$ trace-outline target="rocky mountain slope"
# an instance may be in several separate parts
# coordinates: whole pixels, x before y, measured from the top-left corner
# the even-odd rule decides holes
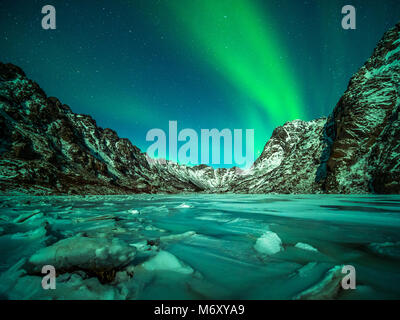
[[[397,26],[385,34],[384,38],[380,41],[372,56],[366,63],[351,79],[347,90],[334,110],[329,123],[332,127],[329,133],[329,139],[333,141],[331,153],[327,163],[327,175],[325,185],[326,191],[338,193],[361,192],[400,193],[400,120],[399,116],[400,98],[400,23]]]
[[[193,191],[201,191],[219,184],[225,170],[217,170],[204,166],[189,168],[170,163],[148,162],[145,155],[127,139],[121,139],[113,130],[100,128],[90,116],[74,114],[68,106],[63,104],[56,98],[47,96],[36,83],[28,79],[20,68],[11,64],[0,63],[0,135],[1,139],[0,152],[0,187],[3,192],[25,192],[41,194],[54,193],[91,194],[140,193]]]
[[[291,121],[282,126],[275,129],[270,139],[267,143],[261,155],[255,162],[253,167],[245,174],[237,177],[231,184],[231,190],[235,192],[246,193],[317,193],[321,192],[320,183],[315,182],[325,144],[322,137],[327,119],[323,118],[307,122],[299,120]]]
[[[400,193],[400,120],[399,116],[400,100],[400,23],[387,32],[377,46],[371,57],[365,64],[351,79],[347,89],[328,119],[320,119],[308,122],[296,120],[285,124],[274,131],[263,152],[247,176],[241,176],[232,183],[232,191],[240,192],[316,193]]]
[[[400,193],[400,121],[399,117],[400,93],[400,23],[385,34],[369,60],[351,79],[348,88],[329,117],[308,122],[295,120],[275,129],[264,150],[251,169],[244,172],[236,169],[216,169],[203,165],[192,167],[181,166],[170,162],[148,161],[146,155],[126,139],[121,139],[113,130],[100,128],[90,116],[75,114],[55,97],[48,97],[36,83],[28,79],[21,69],[11,64],[0,64],[0,191],[11,193],[25,192],[40,194],[96,194],[178,192],[298,193]]]

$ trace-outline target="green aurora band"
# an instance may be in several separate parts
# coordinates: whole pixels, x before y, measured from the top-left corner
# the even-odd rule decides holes
[[[204,49],[200,51],[202,58],[205,51],[207,61],[238,89],[254,101],[256,106],[260,108],[261,113],[243,109],[239,110],[248,119],[247,123],[252,125],[265,123],[265,118],[269,116],[268,121],[276,125],[281,125],[287,121],[299,118],[305,118],[305,109],[302,105],[300,91],[297,87],[289,65],[286,65],[282,56],[284,48],[279,42],[272,26],[266,22],[273,22],[265,17],[265,12],[258,8],[255,2],[243,0],[232,1],[224,0],[193,0],[185,2],[185,6],[179,1],[172,2],[171,9],[181,27],[187,34],[186,40],[190,41],[195,40]],[[267,137],[259,137],[265,143]]]

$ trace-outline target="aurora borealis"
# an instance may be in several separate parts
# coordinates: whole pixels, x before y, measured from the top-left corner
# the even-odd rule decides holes
[[[275,127],[293,119],[311,120],[329,114],[345,90],[350,78],[370,55],[384,32],[400,20],[400,2],[396,0],[319,1],[273,0],[225,0],[157,1],[153,0],[41,1],[2,0],[0,4],[0,61],[13,63],[19,66],[51,96],[55,96],[78,113],[90,114],[100,126],[113,128],[122,137],[127,137],[144,152],[149,145],[145,139],[147,131],[153,128],[167,129],[169,120],[178,120],[179,129],[192,128],[199,131],[203,128],[255,129],[255,156],[260,154]],[[357,8],[357,30],[342,30],[341,25],[341,8],[348,3]],[[51,4],[57,9],[57,30],[42,30],[40,24],[42,16],[41,6]]]
[[[191,7],[176,6],[183,24],[189,29],[189,34],[194,34],[194,39],[198,39],[200,46],[208,49],[206,53],[209,63],[221,72],[224,77],[229,81],[240,91],[246,93],[250,100],[254,102],[254,108],[260,108],[269,117],[281,122],[301,116],[304,110],[296,84],[287,65],[280,58],[280,54],[285,51],[278,43],[275,32],[269,28],[265,22],[266,18],[259,14],[254,2],[248,1],[237,1],[231,10],[232,1],[190,1]],[[185,10],[202,13],[193,18],[184,14]]]

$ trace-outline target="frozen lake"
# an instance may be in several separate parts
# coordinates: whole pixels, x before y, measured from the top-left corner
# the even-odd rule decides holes
[[[279,195],[218,195],[196,194],[192,195],[164,195],[36,197],[31,196],[0,197],[0,298],[5,299],[287,299],[300,298],[369,299],[400,299],[400,196]],[[357,289],[344,291],[340,287],[340,278],[346,275],[336,272],[332,278],[332,271],[344,265],[355,266]],[[40,269],[45,264],[54,265],[57,271],[56,290],[42,290]]]

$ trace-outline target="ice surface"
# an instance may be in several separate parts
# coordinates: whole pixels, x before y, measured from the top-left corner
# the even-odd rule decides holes
[[[0,197],[0,299],[295,299],[400,299],[400,197],[367,195],[353,196],[319,195],[189,195],[70,196],[38,197],[30,196]],[[353,265],[357,272],[357,290],[341,290],[338,286],[343,275],[336,270],[343,265]],[[55,265],[57,273],[57,290],[43,290],[41,286],[41,267],[48,264]]]

